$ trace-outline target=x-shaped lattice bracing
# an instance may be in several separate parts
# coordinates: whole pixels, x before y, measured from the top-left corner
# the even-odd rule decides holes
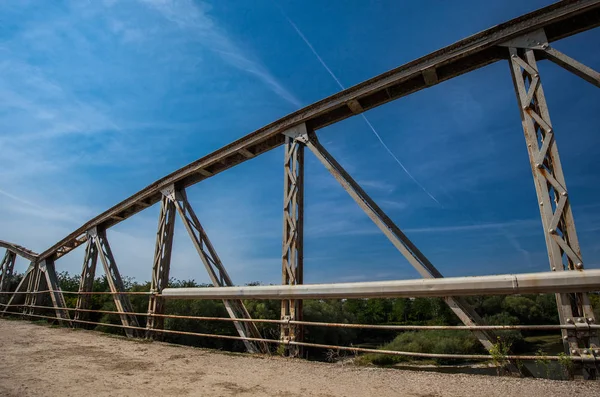
[[[163,196],[161,200],[157,235],[152,272],[151,286],[148,311],[147,324],[147,330],[164,329],[164,318],[160,316],[154,316],[154,314],[164,314],[164,302],[162,298],[158,296],[167,285],[169,280],[170,267],[176,210],[173,200],[168,197],[173,191],[163,191]]]
[[[0,292],[4,291],[8,288],[11,276],[12,277],[16,260],[16,253],[13,252],[7,249],[2,261],[0,265],[0,272],[1,270],[0,279]]]
[[[524,134],[527,145],[550,263],[551,271],[582,271],[584,267],[564,175],[559,157],[555,134],[550,118],[536,59],[536,52],[547,55],[550,60],[559,59],[558,63],[589,81],[594,81],[594,71],[549,47],[543,31],[533,32],[535,39],[528,37],[517,38],[506,44],[510,55],[511,72],[520,109]],[[594,352],[598,350],[599,344],[597,333],[584,326],[596,322],[587,294],[581,293],[556,295],[559,316],[561,324],[580,324],[581,331],[562,330],[565,349],[569,353],[583,358],[586,377],[594,378],[598,369],[597,358]]]
[[[299,125],[285,135],[291,137],[297,142],[305,145],[325,167],[355,201],[367,215],[379,228],[415,269],[425,278],[438,278],[443,277],[440,273],[427,258],[383,211],[337,161],[322,145],[313,131],[309,131],[305,125]],[[473,326],[480,325],[484,322],[470,305],[461,297],[444,297],[445,301],[451,309],[465,325]],[[480,330],[472,331],[487,350],[491,349],[496,341],[496,337],[492,332]],[[511,364],[511,369],[516,371],[517,367]]]
[[[284,194],[283,219],[282,268],[282,285],[296,285],[303,284],[303,196],[304,174],[304,143],[296,139],[296,134],[306,132],[303,124],[285,134],[284,157]],[[302,320],[302,300],[281,300],[281,319],[289,323],[281,325],[281,340],[288,342],[298,341],[302,339],[302,327],[288,322]],[[287,348],[290,356],[301,356],[301,347],[290,344]]]
[[[173,185],[163,191],[163,207],[161,207],[161,216],[159,220],[159,231],[157,235],[157,246],[155,250],[155,256],[153,273],[160,272],[156,267],[160,265],[161,261],[157,259],[157,255],[164,257],[163,266],[170,258],[172,241],[174,230],[174,217],[170,225],[164,225],[165,222],[169,222],[169,216],[162,216],[162,212],[168,201],[178,213],[207,271],[214,287],[233,286],[231,279],[196,215],[187,198],[185,190],[177,190]],[[250,315],[241,300],[223,300],[225,307],[230,317],[234,319],[238,318],[251,319]],[[233,323],[240,336],[246,338],[262,338],[255,323],[234,321]],[[263,342],[257,341],[243,340],[248,352],[269,352],[268,346]],[[168,269],[163,268],[163,286],[168,280]]]
[[[121,277],[113,254],[107,238],[105,229],[92,228],[87,233],[87,241],[86,254],[84,261],[77,305],[77,309],[86,309],[89,303],[89,299],[83,296],[92,292],[93,280],[95,276],[96,264],[99,257],[104,269],[105,274],[111,291],[116,308],[127,336],[134,337],[139,334],[135,329],[139,324],[128,296],[124,294],[125,288]],[[76,312],[76,319],[80,318],[83,312]]]

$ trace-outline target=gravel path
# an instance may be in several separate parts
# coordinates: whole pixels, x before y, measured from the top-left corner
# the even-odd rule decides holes
[[[473,375],[445,374],[336,365],[281,358],[230,354],[154,342],[148,343],[107,336],[97,332],[45,327],[22,321],[0,320],[0,352],[2,357],[0,375],[0,396],[136,396],[145,395],[168,396],[278,396],[282,397],[309,396],[331,397],[336,396],[413,396],[417,397],[460,396],[511,396],[544,397],[572,395],[600,397],[600,382],[568,382]]]

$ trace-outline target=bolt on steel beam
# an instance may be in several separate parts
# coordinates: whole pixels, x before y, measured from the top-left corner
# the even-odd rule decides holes
[[[188,200],[185,190],[176,190],[173,185],[167,189],[170,193],[166,196],[174,205],[181,218],[188,233],[215,287],[233,286],[231,279],[202,226]],[[242,318],[251,319],[250,315],[242,301],[238,299],[236,300],[223,300],[226,310],[231,318]],[[259,330],[254,323],[248,322],[239,322],[235,321],[234,325],[240,336],[252,338],[261,338]],[[248,340],[243,340],[247,350],[252,353],[258,352],[269,353],[269,349],[267,344],[263,342],[259,342],[255,343]]]
[[[0,279],[0,293],[8,290],[11,277],[12,277],[16,260],[16,253],[13,252],[7,249],[2,261],[0,265],[0,272],[1,270]]]
[[[555,136],[548,109],[535,56],[535,50],[548,50],[548,44],[542,32],[537,31],[533,40],[526,36],[506,43],[510,54],[510,68],[519,107],[540,212],[551,270],[559,272],[566,271],[583,271],[584,267],[564,174],[562,168]],[[575,332],[562,329],[562,334],[565,351],[569,354],[583,357],[584,378],[595,379],[600,369],[600,363],[590,351],[600,347],[597,331]],[[574,323],[595,323],[595,318],[587,293],[562,293],[556,296],[560,324]]]
[[[169,278],[176,212],[175,204],[169,196],[173,191],[169,189],[162,190],[163,195],[161,202],[153,263],[150,291],[152,294],[149,298],[147,325],[147,337],[155,337],[156,331],[164,328],[164,317],[155,317],[154,314],[164,314],[164,301],[162,297],[158,296],[168,284]]]
[[[303,236],[304,202],[304,144],[295,139],[295,131],[285,137],[284,154],[284,194],[283,217],[282,266],[282,284],[291,286],[303,284]],[[292,321],[302,321],[302,300],[298,299],[281,300],[281,320]],[[302,341],[302,326],[288,323],[280,326],[281,340],[285,342],[296,341]],[[285,345],[289,356],[297,357],[302,355],[300,345]]]

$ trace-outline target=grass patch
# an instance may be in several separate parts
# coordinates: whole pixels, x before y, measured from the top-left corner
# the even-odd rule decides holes
[[[535,354],[537,351],[542,350],[550,355],[555,355],[564,352],[563,343],[560,334],[549,334],[547,335],[538,335],[525,337],[526,346],[525,353],[531,354],[531,353]]]

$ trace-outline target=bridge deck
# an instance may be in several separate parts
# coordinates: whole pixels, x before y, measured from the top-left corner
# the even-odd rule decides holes
[[[84,395],[105,396],[127,396],[150,395],[173,396],[319,396],[323,397],[344,396],[465,396],[469,395],[502,396],[522,395],[551,397],[577,394],[581,397],[598,395],[599,385],[595,382],[567,382],[458,374],[445,374],[359,367],[346,365],[319,363],[275,357],[266,358],[224,353],[158,343],[144,343],[112,337],[92,331],[78,331],[45,327],[19,321],[0,320],[0,350],[3,360],[0,375],[0,396],[80,396]]]

